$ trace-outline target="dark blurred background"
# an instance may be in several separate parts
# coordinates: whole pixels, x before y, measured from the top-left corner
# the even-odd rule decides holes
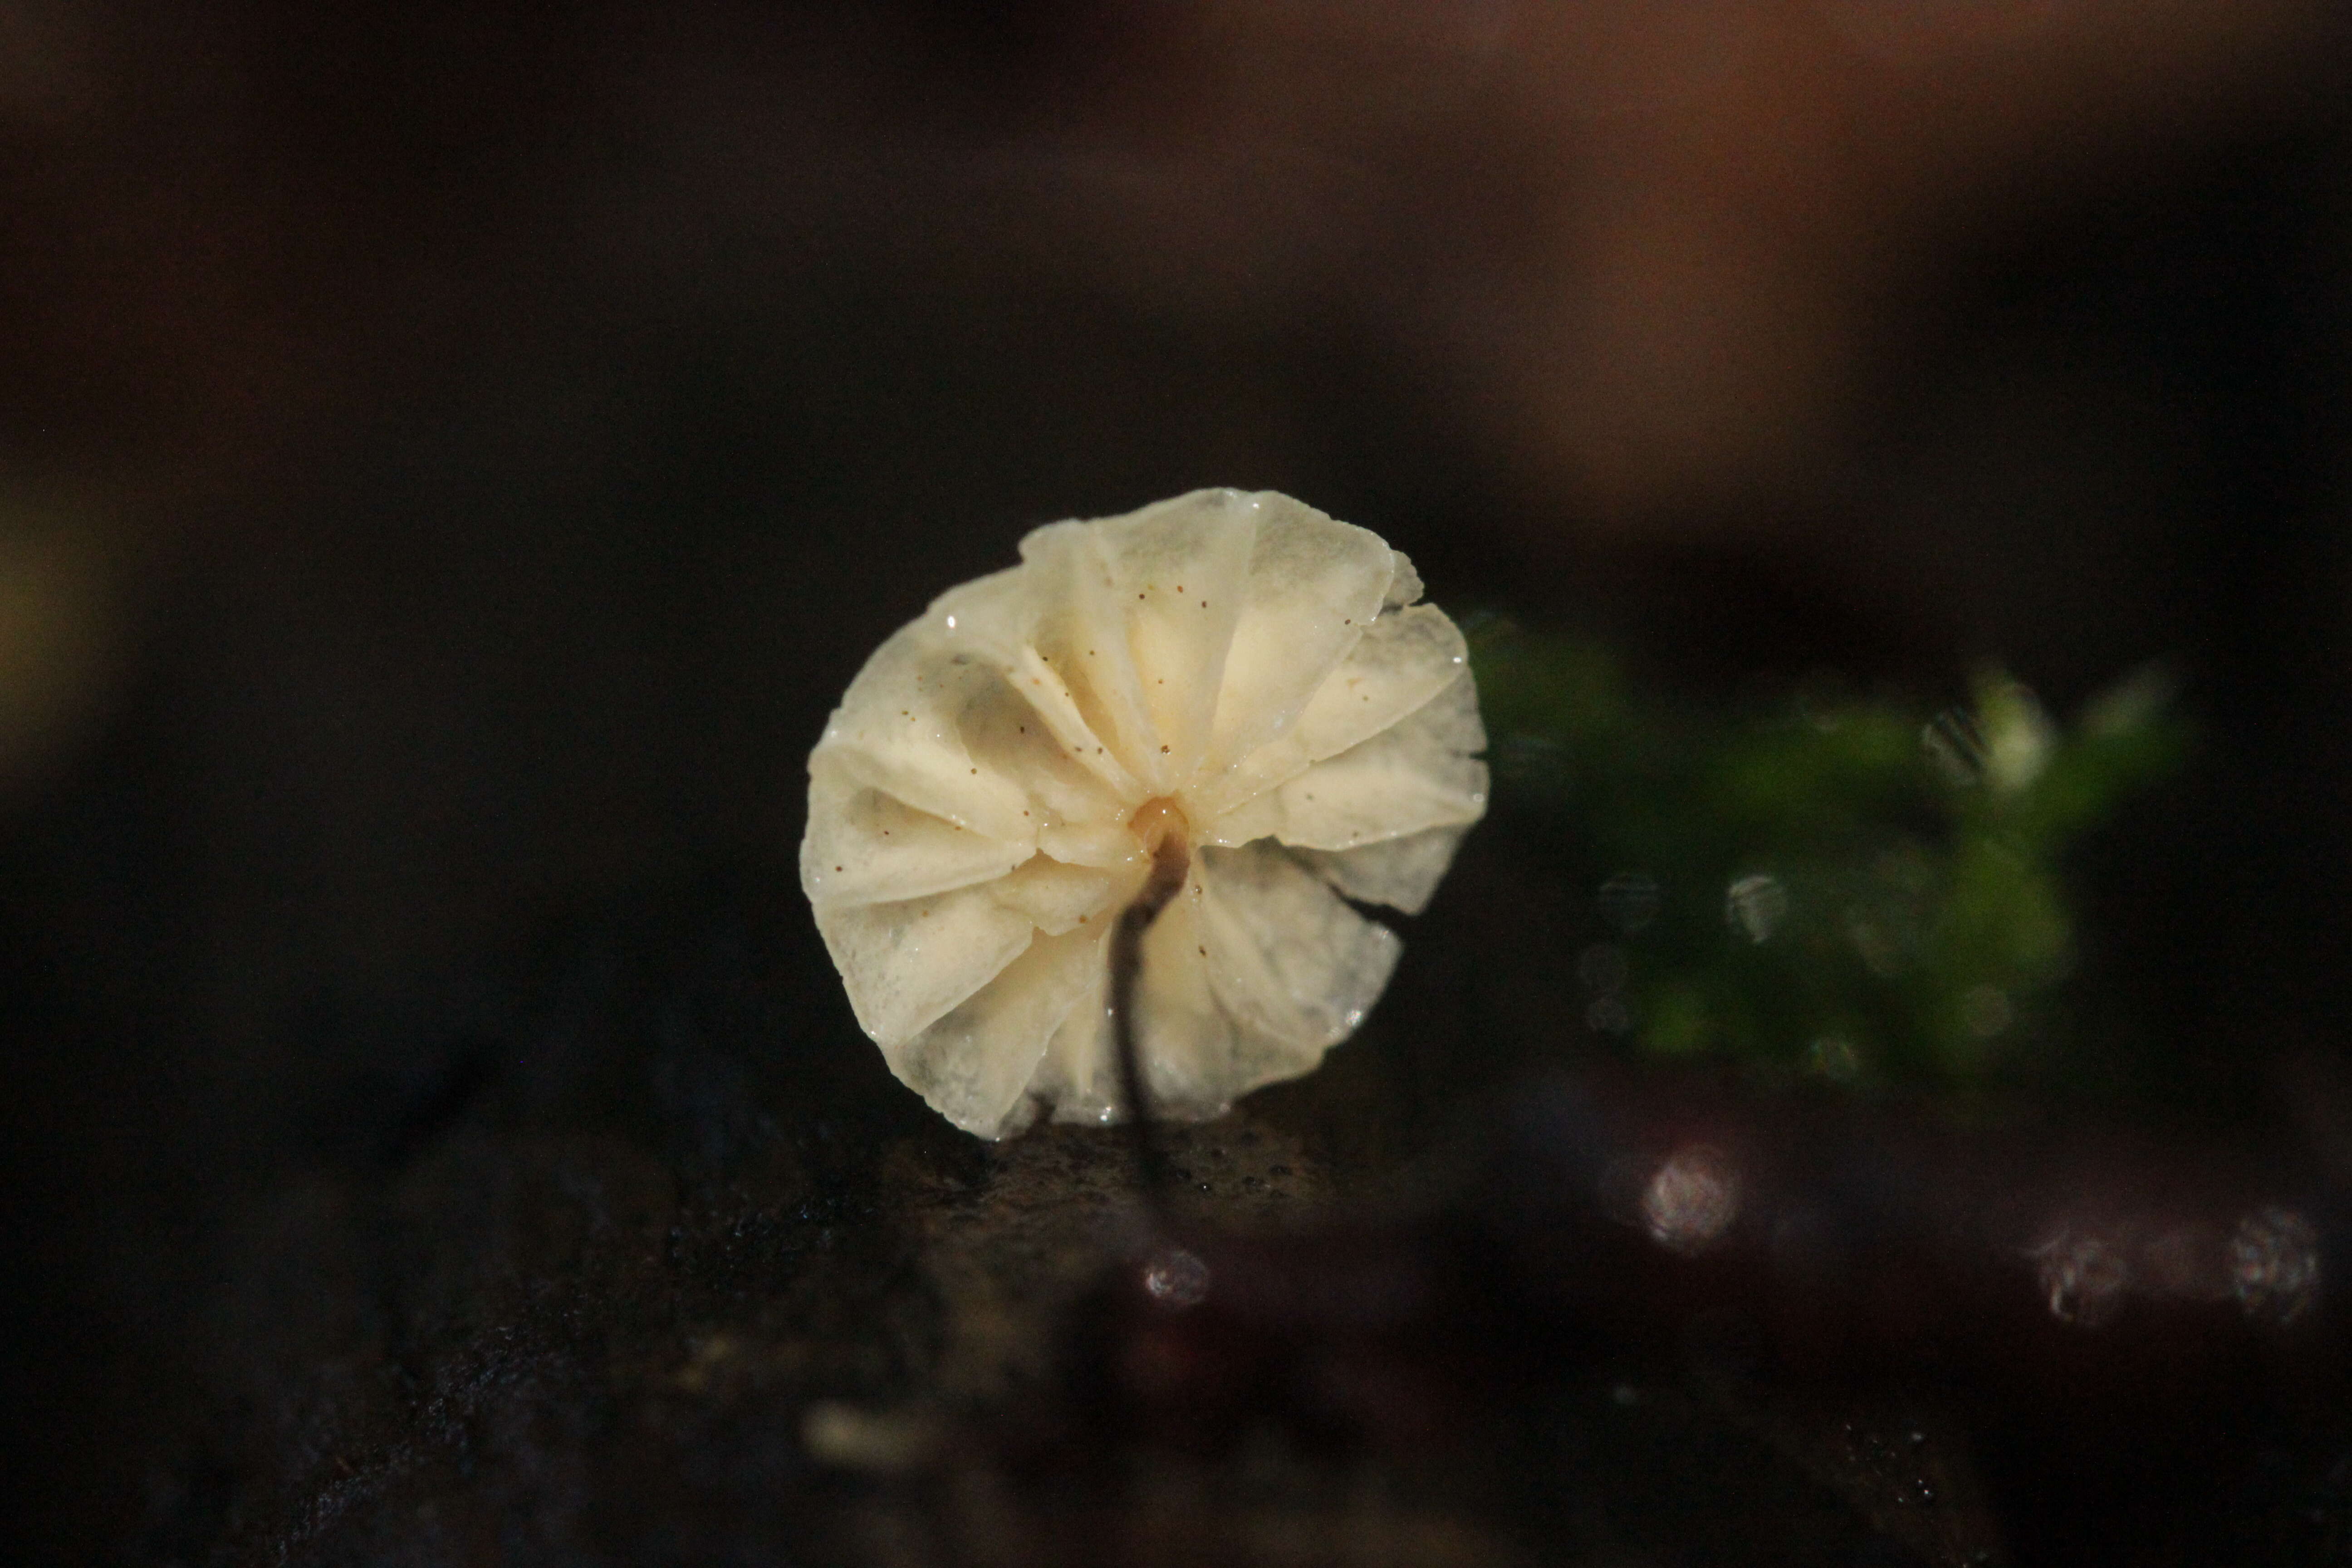
[[[704,1057],[755,1121],[823,1084],[878,1082],[805,926],[793,874],[805,747],[865,654],[943,586],[1006,563],[1024,529],[1213,484],[1286,489],[1410,551],[1438,599],[1601,636],[1657,680],[1714,692],[1822,670],[1933,698],[1998,658],[2061,710],[2151,658],[2177,670],[2206,763],[2100,863],[2093,900],[2134,1016],[2174,1032],[2193,1073],[2252,1104],[2281,1058],[2343,1037],[2352,731],[2352,106],[2342,10],[2322,0],[1281,0],[604,5],[0,0],[0,1010],[10,1043],[0,1158],[16,1234],[0,1277],[24,1540],[56,1556],[201,1560],[257,1528],[190,1495],[268,1489],[197,1434],[248,1384],[197,1363],[249,1354],[289,1310],[253,1273],[251,1226],[334,1171],[394,1169],[488,1078],[517,1097],[518,973],[574,973],[580,936],[678,907],[693,950],[719,925],[761,932],[765,1013]],[[1499,955],[1538,978],[1557,954]]]

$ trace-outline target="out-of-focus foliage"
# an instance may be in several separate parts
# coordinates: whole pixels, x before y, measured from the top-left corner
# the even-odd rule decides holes
[[[1584,988],[1590,1030],[1661,1057],[1713,1056],[1854,1085],[1977,1086],[2048,1076],[2065,1049],[2055,993],[2072,967],[2076,922],[2063,873],[2066,848],[2105,819],[2120,798],[2174,769],[2187,740],[2154,670],[2124,680],[2062,728],[2027,689],[1996,670],[1979,676],[1969,704],[1938,712],[1811,686],[1747,710],[1711,710],[1636,690],[1604,650],[1489,618],[1470,632],[1504,817],[1591,879],[1597,942],[1559,956],[1564,982]]]

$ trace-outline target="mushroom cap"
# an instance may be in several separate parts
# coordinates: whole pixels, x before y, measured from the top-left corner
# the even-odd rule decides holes
[[[1398,961],[1399,939],[1346,900],[1420,911],[1487,800],[1485,737],[1461,633],[1422,593],[1412,564],[1378,537],[1277,493],[1202,489],[1118,518],[1048,524],[1024,538],[1019,565],[954,588],[882,645],[854,680],[812,754],[802,882],[857,1018],[896,1075],[957,1126],[991,1139],[1021,1130],[1043,1109],[1062,1119],[1107,1123],[1122,1114],[1107,974],[1113,928],[1144,887],[1165,834],[1183,834],[1184,883],[1143,931],[1131,1022],[1155,1111],[1189,1120],[1216,1115],[1249,1089],[1306,1073],[1361,1023]]]

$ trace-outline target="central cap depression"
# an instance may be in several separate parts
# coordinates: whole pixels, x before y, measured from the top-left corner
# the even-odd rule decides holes
[[[1485,737],[1461,633],[1422,593],[1412,564],[1377,536],[1276,493],[1204,489],[1113,518],[1039,527],[1021,542],[1022,564],[952,589],[880,647],[851,685],[812,755],[802,883],[856,1015],[896,1075],[957,1126],[989,1139],[1020,1131],[1044,1108],[1061,1120],[1108,1122],[1122,1113],[1108,1005],[1110,933],[1154,871],[1182,857],[1184,883],[1143,932],[1131,1021],[1155,1110],[1189,1120],[1216,1115],[1251,1088],[1306,1073],[1359,1025],[1387,983],[1401,944],[1345,899],[1420,911],[1487,800]]]

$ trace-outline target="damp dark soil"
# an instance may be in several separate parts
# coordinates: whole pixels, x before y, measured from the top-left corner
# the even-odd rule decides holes
[[[1565,1340],[1530,1314],[1424,1312],[1410,1334],[1327,1354],[1328,1325],[1386,1310],[1383,1253],[1453,1204],[1436,1170],[1466,1102],[1438,1081],[1468,1030],[1492,1029],[1471,985],[1487,900],[1511,885],[1509,865],[1473,852],[1455,933],[1427,927],[1379,1023],[1309,1080],[1255,1095],[1224,1120],[1166,1134],[1167,1207],[1155,1215],[1122,1130],[1051,1126],[987,1146],[932,1118],[845,1026],[834,980],[791,900],[700,889],[556,931],[510,981],[514,999],[432,1085],[377,1107],[371,1152],[253,1184],[218,1227],[180,1384],[158,1399],[144,1511],[113,1556],[144,1563],[1864,1563],[2096,1561],[2108,1519],[2128,1542],[2285,1562],[2342,1562],[2352,1467],[2324,1429],[2229,1434],[2205,1494],[2106,1496],[2016,1475],[1999,1416],[1940,1391],[1933,1371],[1835,1389],[1759,1373],[1738,1319],[1701,1317],[1623,1343]],[[1261,1356],[1265,1374],[1202,1428],[1164,1419],[1223,1352],[1138,1371],[1133,1285],[1177,1235],[1241,1237],[1298,1259],[1297,1330]],[[1174,1400],[1105,1398],[1105,1385],[1139,1375]],[[1314,1262],[1343,1231],[1347,1268]]]

